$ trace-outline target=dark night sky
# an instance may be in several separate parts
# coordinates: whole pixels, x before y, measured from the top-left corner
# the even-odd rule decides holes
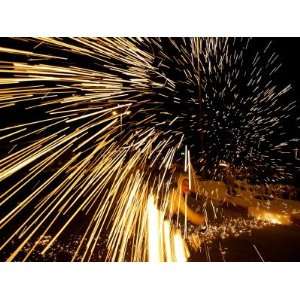
[[[287,81],[291,83],[293,89],[290,96],[295,98],[297,104],[294,119],[294,123],[291,124],[290,129],[290,133],[295,136],[299,138],[299,111],[300,89],[300,72],[299,74],[300,66],[300,38],[273,38],[273,47],[276,52],[280,55],[280,59],[283,65],[282,68],[283,76],[286,77]],[[298,187],[300,180],[299,168],[298,171],[295,175],[294,182]],[[295,119],[298,118],[298,121]],[[294,162],[297,163],[297,161]]]

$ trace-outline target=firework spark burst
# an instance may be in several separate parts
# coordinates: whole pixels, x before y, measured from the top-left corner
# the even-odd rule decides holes
[[[286,137],[284,122],[288,121],[295,108],[295,102],[287,98],[291,85],[277,85],[276,76],[281,66],[279,57],[272,49],[271,42],[257,50],[250,39],[202,38],[17,38],[0,41],[0,113],[1,117],[0,140],[1,146],[0,169],[0,229],[7,237],[0,247],[0,253],[7,248],[14,250],[4,260],[29,260],[36,248],[44,256],[60,237],[81,220],[86,220],[79,227],[82,237],[72,261],[91,261],[98,240],[102,238],[104,232],[108,232],[106,260],[111,261],[185,261],[189,254],[184,240],[187,236],[187,221],[197,222],[197,215],[188,207],[180,189],[178,170],[181,166],[191,189],[200,190],[196,175],[204,171],[213,178],[218,176],[217,167],[222,160],[245,169],[249,173],[256,174],[272,169],[277,176],[264,175],[264,180],[268,182],[290,174],[282,156],[292,139]],[[178,230],[179,214],[184,216],[183,231]],[[51,236],[47,243],[41,248],[41,242],[47,236]],[[177,226],[173,221],[173,215],[177,215]],[[158,227],[154,232],[148,228]]]

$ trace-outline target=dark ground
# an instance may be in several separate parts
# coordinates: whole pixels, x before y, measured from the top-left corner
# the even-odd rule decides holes
[[[230,237],[223,240],[221,239],[215,241],[210,245],[208,245],[209,250],[210,260],[218,262],[222,261],[237,262],[256,262],[264,260],[264,261],[283,262],[296,262],[300,261],[300,227],[295,225],[291,226],[274,225],[261,229],[253,229],[251,235],[247,234],[243,234],[236,238]],[[208,261],[204,248],[202,251],[197,253],[191,253],[190,261]],[[225,251],[224,260],[220,251],[220,244]],[[255,249],[256,248],[262,257],[262,260]]]

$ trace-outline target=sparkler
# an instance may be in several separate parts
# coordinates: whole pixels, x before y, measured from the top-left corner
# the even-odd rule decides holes
[[[205,167],[212,175],[215,171],[210,165],[224,159],[232,164],[260,164],[277,169],[284,167],[280,158],[265,160],[275,151],[280,152],[288,143],[275,144],[274,133],[282,130],[282,120],[286,120],[295,106],[295,101],[286,105],[281,100],[291,87],[278,88],[270,79],[280,68],[277,55],[270,50],[270,45],[248,58],[251,46],[251,40],[204,38],[165,39],[155,38],[20,38],[0,41],[0,111],[1,119],[0,138],[1,148],[0,171],[0,229],[7,237],[0,247],[0,252],[14,244],[14,249],[6,260],[28,260],[36,248],[44,255],[53,245],[82,214],[89,220],[73,258],[82,261],[90,261],[98,241],[105,230],[109,230],[107,261],[186,260],[188,255],[185,243],[180,232],[172,227],[172,213],[185,214],[185,238],[188,217],[191,213],[181,198],[180,186],[172,187],[177,174],[173,164],[183,164],[191,188],[196,183],[192,163],[198,168],[199,162],[206,161]],[[47,235],[53,236],[41,250],[40,242]],[[24,255],[23,250],[31,241],[34,245]],[[222,138],[225,133],[230,135],[230,143]],[[259,139],[263,144],[259,150],[256,144]],[[153,218],[159,218],[158,224]]]

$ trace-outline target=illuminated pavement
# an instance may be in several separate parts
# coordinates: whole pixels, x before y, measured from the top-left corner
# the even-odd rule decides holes
[[[227,261],[237,262],[280,261],[300,261],[300,226],[295,224],[291,225],[278,225],[267,223],[260,224],[260,222],[248,216],[247,211],[240,208],[226,205],[220,206],[220,202],[218,208],[222,210],[220,219],[214,219],[212,215],[212,209],[207,210],[211,221],[210,225],[217,230],[212,239],[208,238],[206,242],[202,243],[201,250],[194,250],[189,246],[190,256],[189,261],[199,262],[214,261],[218,262]],[[43,257],[37,250],[31,257],[29,261],[70,261],[81,239],[81,234],[69,234],[79,229],[78,223],[73,225],[69,232],[67,231],[58,242],[54,244]],[[106,250],[107,236],[103,236],[98,242],[94,253],[91,258],[91,261],[104,261],[106,256]],[[235,233],[223,236],[219,228],[221,223],[224,228],[230,227],[234,228]],[[10,248],[6,252],[1,254],[0,260],[3,261],[9,254]],[[41,244],[40,251],[43,247],[43,243],[46,244],[52,236],[44,238]],[[246,222],[246,226],[238,226],[242,222]],[[31,248],[29,244],[23,255]],[[192,225],[189,232],[193,232]],[[229,220],[229,224],[223,221]]]
[[[200,251],[195,252],[191,248],[189,261],[200,262],[213,261],[220,262],[224,261],[239,262],[278,261],[300,261],[300,227],[296,225],[269,225],[260,229],[253,229],[241,234],[237,237],[231,236],[225,238],[219,237],[210,242],[206,243],[206,248],[203,243]],[[37,252],[31,257],[29,261],[70,261],[81,239],[80,235],[71,235],[68,239],[60,240],[52,246],[44,257]],[[106,252],[106,239],[101,239],[97,244],[96,250],[90,261],[104,261]],[[9,253],[1,253],[6,256]],[[0,260],[4,260],[2,256]]]
[[[285,226],[281,225],[274,225],[260,229],[256,229],[252,230],[252,234],[243,234],[236,238],[232,237],[224,239],[217,239],[211,244],[207,246],[208,248],[211,261],[230,261],[234,262],[261,261],[300,261],[300,227],[296,225]],[[203,247],[201,253],[191,253],[190,261],[208,261],[204,248]]]
[[[191,255],[189,261],[230,261],[234,262],[261,261],[300,261],[300,226],[296,224],[284,225],[266,223],[262,226],[254,226],[249,230],[241,230],[241,234],[234,236],[234,234],[228,234],[225,238],[220,235],[202,245],[200,252],[190,251]],[[251,223],[252,221],[256,224],[255,218],[248,217],[248,210],[240,206],[223,205],[222,218],[226,218],[234,220],[241,219]],[[210,221],[213,220],[212,215],[211,210],[207,210],[210,215]],[[274,210],[277,214],[279,210],[270,209],[271,213]],[[212,221],[212,225],[215,223]]]

